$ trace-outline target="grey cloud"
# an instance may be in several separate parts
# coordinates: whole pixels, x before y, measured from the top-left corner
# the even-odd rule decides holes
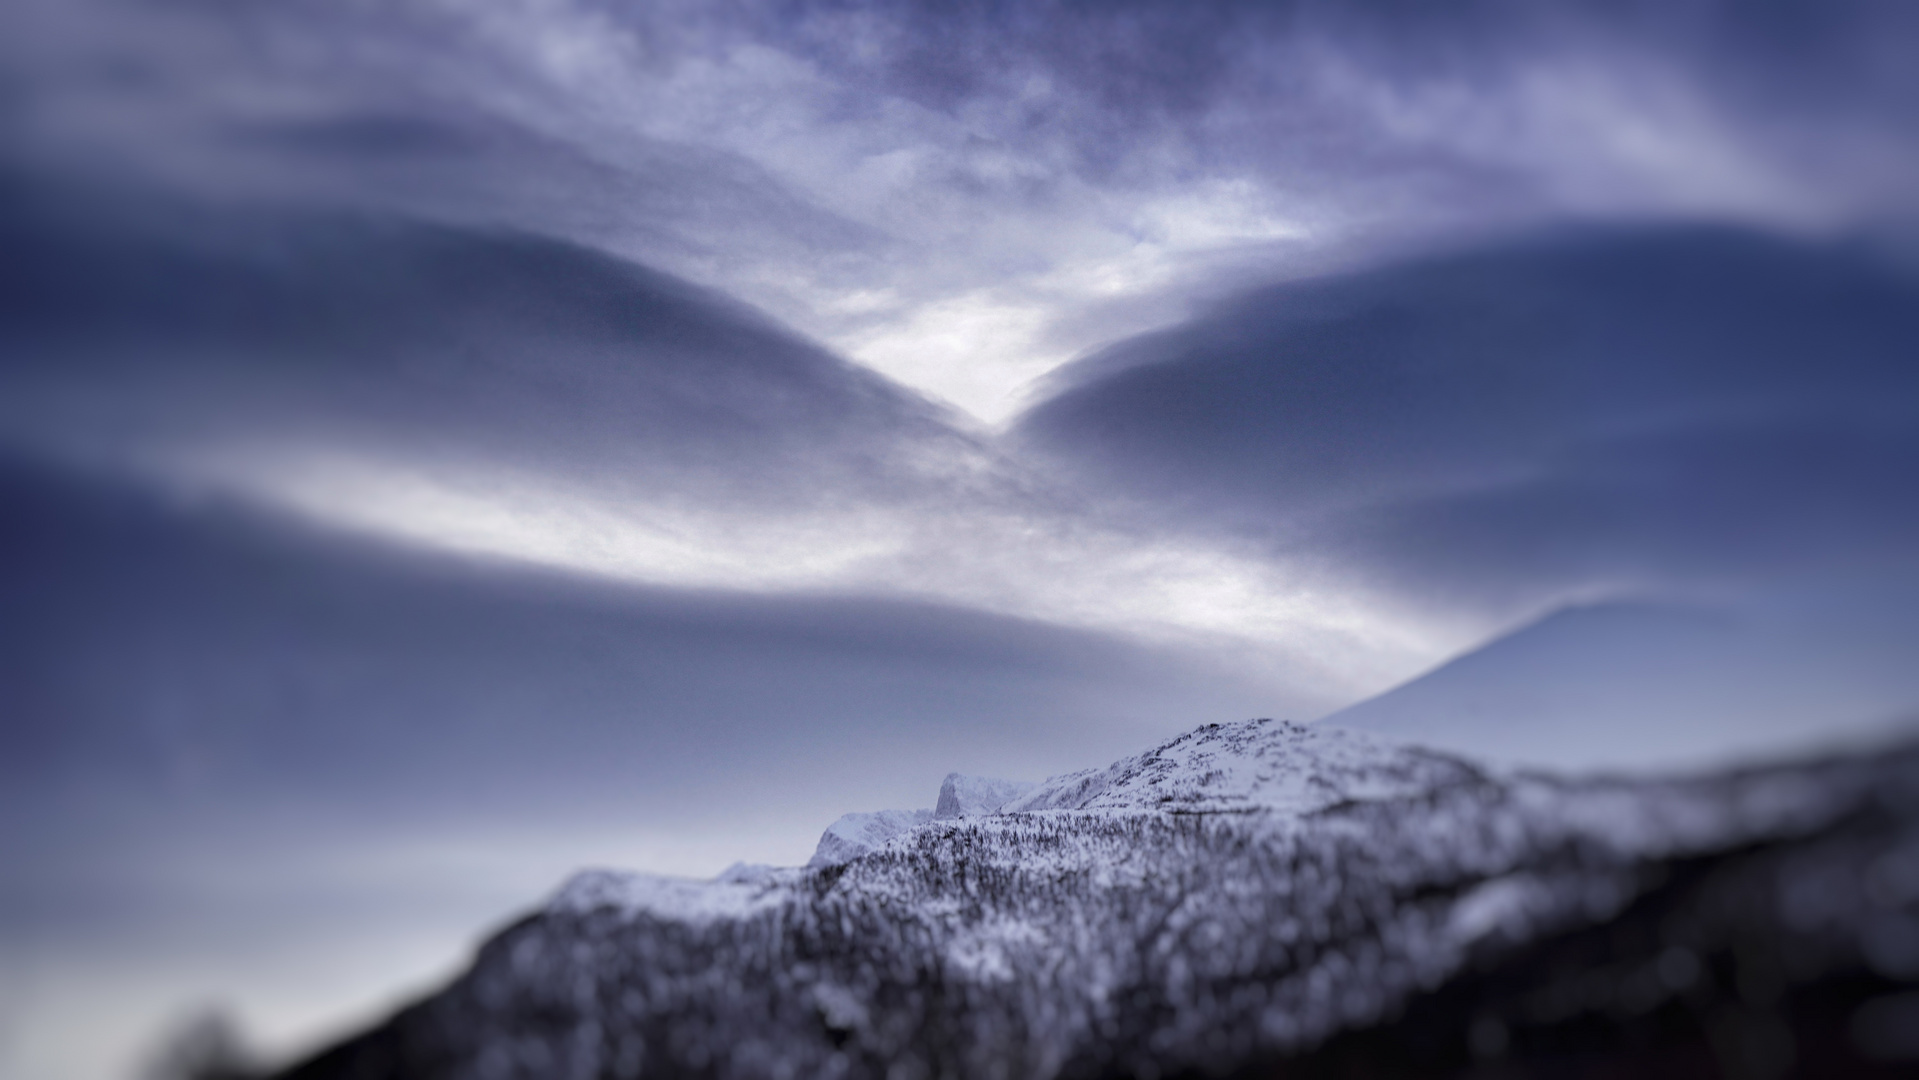
[[[238,126],[230,133],[235,142],[257,144],[311,158],[343,157],[361,167],[383,158],[450,158],[470,167],[476,157],[486,149],[486,143],[475,134],[450,123],[389,111],[336,116],[298,122],[268,123]]]
[[[513,52],[539,37],[542,27],[490,37],[483,13],[423,5],[296,3],[269,5],[100,0],[69,4],[25,0],[4,15],[12,29],[0,47],[0,68],[11,88],[2,153],[15,162],[192,192],[207,200],[253,199],[351,210],[400,211],[429,220],[504,225],[717,276],[740,276],[766,261],[811,260],[824,271],[881,243],[874,230],[821,209],[742,155],[687,140],[661,141],[605,116],[626,107],[559,84],[530,57]],[[555,9],[556,26],[571,12]]]
[[[93,158],[206,186],[388,205],[460,220],[496,220],[622,252],[745,294],[814,332],[840,332],[859,319],[815,310],[822,290],[885,290],[907,305],[1071,261],[1088,232],[1125,231],[1138,204],[1213,180],[1252,183],[1263,207],[1311,228],[1310,247],[1392,242],[1410,232],[1482,228],[1559,213],[1711,213],[1830,222],[1908,213],[1919,154],[1919,83],[1905,59],[1919,28],[1908,6],[1887,3],[1475,4],[828,4],[559,4],[540,12],[360,4],[162,5],[91,0],[81,5],[27,4],[14,66],[27,145],[93,144]],[[968,234],[951,217],[998,224]]]
[[[1228,574],[1250,589],[1271,589],[1261,566],[1167,546],[1117,527],[1099,504],[1036,481],[987,438],[958,429],[944,410],[716,293],[590,248],[519,232],[253,202],[213,202],[108,186],[56,188],[16,175],[0,225],[7,243],[0,334],[14,360],[0,375],[0,439],[60,459],[243,494],[352,529],[666,584],[865,589],[1146,634],[1173,625],[1230,635],[1257,621],[1217,601],[1212,580]],[[1359,631],[1330,628],[1257,663],[1296,681],[1285,701],[1315,701],[1352,691],[1341,658],[1380,651]]]
[[[3,413],[14,437],[42,446],[111,445],[132,456],[167,445],[307,441],[385,451],[406,458],[516,466],[630,493],[699,487],[711,498],[801,499],[831,489],[878,491],[903,482],[895,458],[967,454],[968,447],[931,405],[799,338],[738,303],[671,277],[576,245],[507,230],[438,226],[391,216],[217,205],[108,188],[86,197],[17,175],[7,191],[4,333],[13,360],[0,376],[12,400]]]
[[[1487,2],[1438,6],[1389,0],[1358,4],[1303,1],[1294,3],[1121,4],[865,3],[790,6],[758,28],[762,40],[812,56],[847,80],[947,111],[971,110],[1010,142],[1049,141],[1074,146],[1081,167],[1122,178],[1174,144],[1179,169],[1275,167],[1281,184],[1369,183],[1383,164],[1418,173],[1419,153],[1338,88],[1327,85],[1322,62],[1330,53],[1357,66],[1375,87],[1409,92],[1428,86],[1457,97],[1463,88],[1505,100],[1526,96],[1525,73],[1545,56],[1569,66],[1590,63],[1630,76],[1633,64],[1652,59],[1675,66],[1762,141],[1778,138],[1794,121],[1876,126],[1878,138],[1912,144],[1919,84],[1901,55],[1919,35],[1919,17],[1895,3],[1649,4]],[[1465,156],[1445,167],[1496,184],[1498,168]],[[1424,152],[1445,152],[1443,136]]]
[[[1020,439],[1158,507],[1168,521],[1192,514],[1289,554],[1327,561],[1414,592],[1505,603],[1594,587],[1643,586],[1866,567],[1914,551],[1919,519],[1908,481],[1919,461],[1919,381],[1909,360],[1919,346],[1919,284],[1903,265],[1867,243],[1811,243],[1702,227],[1563,234],[1261,290],[1181,327],[1121,343],[1060,375],[1060,391],[1021,420]]]
[[[196,5],[28,0],[11,51],[18,153],[224,197],[391,211],[459,224],[500,224],[613,252],[745,298],[834,347],[996,419],[1020,383],[1064,356],[1157,323],[1252,280],[1347,263],[1438,236],[1468,236],[1570,214],[1608,218],[1689,215],[1828,226],[1910,214],[1919,168],[1919,93],[1904,57],[1919,31],[1905,7],[1882,4],[1328,4],[552,4],[540,8],[361,4]]]

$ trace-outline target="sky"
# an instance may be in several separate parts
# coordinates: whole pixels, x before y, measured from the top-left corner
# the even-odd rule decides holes
[[[1336,719],[1447,747],[1569,768],[1686,768],[1833,744],[1919,713],[1919,435],[1919,12],[1903,2],[816,3],[569,0],[11,0],[0,33],[0,858],[0,1076],[117,1079],[194,1009],[226,1008],[263,1054],[293,1054],[454,972],[471,943],[589,864],[708,876],[736,860],[797,865],[839,812],[929,804],[948,770],[1030,779],[1106,761],[1203,722],[1259,716]]]

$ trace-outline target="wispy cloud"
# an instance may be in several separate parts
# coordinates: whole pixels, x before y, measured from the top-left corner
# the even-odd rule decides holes
[[[16,56],[32,85],[16,114],[37,145],[96,152],[197,184],[400,205],[437,216],[504,221],[608,248],[743,297],[844,353],[993,421],[1013,413],[1024,382],[1086,348],[1178,318],[1185,302],[1219,293],[1219,259],[1244,276],[1298,274],[1408,237],[1510,227],[1566,214],[1610,217],[1704,215],[1761,224],[1828,228],[1913,209],[1915,87],[1888,43],[1910,38],[1909,16],[1886,4],[1782,5],[1762,17],[1718,3],[1657,12],[1592,5],[1479,4],[1420,14],[1397,5],[1216,5],[1196,12],[1155,6],[655,5],[623,10],[586,3],[168,6],[93,0],[83,5],[27,5],[38,50]]]

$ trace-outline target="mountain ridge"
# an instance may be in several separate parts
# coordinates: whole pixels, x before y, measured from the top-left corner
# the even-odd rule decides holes
[[[1035,1077],[1210,1075],[1306,1057],[1346,1036],[1378,1027],[1501,956],[1607,923],[1662,885],[1669,865],[1779,844],[1814,843],[1875,807],[1896,808],[1894,838],[1919,846],[1919,749],[1649,782],[1500,772],[1388,740],[1281,721],[1206,726],[1105,770],[1116,782],[1094,791],[1074,773],[987,817],[928,820],[847,863],[697,883],[601,872],[574,880],[545,908],[492,939],[451,987],[283,1075],[290,1079],[446,1076]],[[1334,763],[1324,784],[1261,781],[1261,757],[1310,771],[1318,755]],[[1095,808],[1014,809],[1066,793]]]

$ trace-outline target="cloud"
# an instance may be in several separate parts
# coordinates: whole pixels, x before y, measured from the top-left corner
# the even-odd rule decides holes
[[[16,7],[37,47],[9,46],[8,365],[0,423],[14,443],[159,481],[238,493],[329,526],[654,585],[878,595],[1233,649],[1310,697],[1336,701],[1409,673],[1486,628],[1431,597],[1451,590],[1493,607],[1677,576],[1701,565],[1727,577],[1896,550],[1906,527],[1877,462],[1904,460],[1903,382],[1870,357],[1902,334],[1903,279],[1828,241],[1647,229],[1491,249],[1483,236],[1542,218],[1712,216],[1831,228],[1899,210],[1903,195],[1808,182],[1791,148],[1817,130],[1853,141],[1807,160],[1874,184],[1904,174],[1907,76],[1882,53],[1906,25],[1895,8],[1781,9],[1749,26],[1718,5],[1618,13],[1612,6],[1221,6],[1196,14],[1148,6],[738,6],[173,4],[95,1]],[[846,358],[1003,416],[1024,382],[1091,344],[1131,336],[1060,379],[1109,373],[1043,405],[1008,444]],[[1195,298],[1292,281],[1170,329]],[[1044,444],[1094,483],[1037,472],[1016,448]],[[1805,374],[1809,335],[1849,345],[1822,381]],[[1308,348],[1347,360],[1266,368],[1245,359]],[[1762,359],[1747,378],[1699,359],[1735,350]],[[1406,262],[1437,235],[1478,256]],[[1791,529],[1771,509],[1771,482],[1808,510]]]
[[[1497,606],[1621,589],[1748,583],[1768,575],[1836,572],[1905,559],[1919,519],[1906,478],[1919,458],[1919,386],[1907,359],[1919,345],[1918,286],[1909,268],[1868,243],[1804,242],[1731,229],[1688,227],[1563,232],[1255,291],[1181,327],[1123,342],[1060,374],[1057,393],[1022,419],[1018,436],[1028,445],[1147,502],[1159,521],[1193,518],[1265,542],[1276,555],[1322,561],[1389,589]]]
[[[777,536],[815,532],[844,517],[853,530],[869,505],[908,502],[947,473],[975,468],[981,452],[935,408],[718,294],[587,248],[513,231],[443,226],[395,217],[211,204],[117,191],[89,198],[17,181],[7,219],[9,295],[3,329],[16,359],[0,377],[8,388],[3,423],[13,439],[74,458],[236,487],[317,513],[446,541],[464,532],[498,553],[538,555],[557,513],[578,544],[594,545],[594,525],[631,539],[625,570],[672,580],[678,563],[701,558],[702,534],[749,517]],[[738,572],[740,560],[719,559],[711,573]]]
[[[1570,215],[1616,220],[1687,215],[1827,231],[1913,211],[1919,93],[1900,46],[1916,37],[1912,14],[1897,4],[1656,5],[1475,3],[1434,10],[1399,3],[1161,4],[657,4],[617,7],[582,2],[232,5],[40,0],[16,6],[12,51],[14,151],[210,192],[311,200],[517,229],[595,246],[741,297],[840,352],[995,422],[1019,408],[1021,385],[1080,352],[1162,324],[1252,281],[1313,273],[1438,236],[1478,235]]]
[[[938,411],[717,294],[573,244],[510,231],[450,228],[396,218],[278,212],[155,201],[135,212],[139,194],[76,199],[17,183],[10,194],[8,334],[21,348],[8,380],[62,410],[47,437],[92,422],[84,414],[91,392],[145,412],[149,439],[237,439],[256,429],[290,442],[303,427],[331,431],[363,419],[361,436],[426,452],[627,480],[640,490],[761,473],[770,492],[795,487],[784,469],[885,470],[883,443],[944,438],[946,430]],[[34,423],[26,407],[15,407],[15,423]]]
[[[33,451],[162,483],[242,495],[319,522],[461,554],[500,557],[668,587],[835,591],[916,599],[1164,640],[1204,638],[1262,668],[1291,670],[1303,695],[1331,700],[1363,690],[1429,656],[1445,633],[1380,626],[1378,618],[1247,552],[1141,534],[1096,500],[1053,487],[936,406],[712,291],[586,247],[510,230],[421,222],[402,215],[198,200],[122,188],[50,187],[28,176],[14,180],[4,335],[17,359],[1,376],[0,433]]]

